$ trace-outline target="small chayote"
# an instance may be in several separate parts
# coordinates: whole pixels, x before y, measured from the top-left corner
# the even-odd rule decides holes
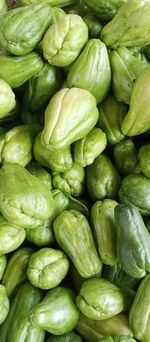
[[[51,26],[49,28],[45,34],[42,43],[43,53],[45,58],[50,64],[55,66],[64,67],[72,63],[79,55],[81,50],[86,43],[88,39],[88,30],[87,26],[83,20],[79,15],[71,14],[67,14]]]
[[[7,83],[2,79],[0,79],[0,119],[5,119],[7,117],[11,116],[11,111],[15,108],[16,104],[15,94],[14,93],[8,83]]]
[[[72,88],[70,89],[66,88],[57,92],[51,99],[49,104],[46,109],[45,115],[44,130],[42,131],[41,138],[42,143],[51,149],[58,150],[66,147],[70,145],[77,140],[82,138],[88,134],[95,125],[98,119],[98,110],[96,104],[96,100],[94,96],[87,90],[76,88]]]

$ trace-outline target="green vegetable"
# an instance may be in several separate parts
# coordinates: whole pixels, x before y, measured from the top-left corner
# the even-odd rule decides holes
[[[70,145],[77,140],[82,138],[86,136],[91,130],[95,125],[98,119],[98,111],[96,105],[96,101],[93,95],[89,91],[81,89],[75,88],[70,88],[72,89],[65,88],[56,93],[51,100],[46,110],[45,114],[45,118],[44,129],[41,136],[42,143],[46,145],[49,149],[57,150],[62,149]]]
[[[11,256],[9,260],[3,276],[2,283],[5,287],[7,291],[8,298],[13,297],[13,296],[21,285],[27,280],[27,275],[26,273],[29,261],[29,259],[32,253],[32,249],[28,247],[22,247],[16,250]]]
[[[42,3],[40,2],[47,4],[51,6],[57,6],[62,7],[67,6],[74,3],[76,1],[74,0],[41,0],[43,1],[39,0],[20,0],[21,4],[26,5],[28,5],[36,3]]]
[[[131,338],[133,337],[121,335],[117,335],[112,337],[110,336],[102,338],[99,342],[135,342],[135,339]]]
[[[15,55],[22,56],[31,52],[42,38],[43,35],[47,29],[50,23],[51,19],[51,8],[43,4],[34,4],[34,5],[23,7],[16,8],[11,10],[6,13],[1,23],[0,38],[0,44],[4,49],[10,53]]]
[[[140,167],[143,173],[146,177],[150,178],[150,144],[145,145],[141,146],[140,150],[139,148],[138,156]]]
[[[81,312],[86,316],[94,320],[104,320],[108,318],[112,317],[123,311],[128,310],[130,306],[129,305],[128,300],[125,293],[120,289],[116,286],[107,280],[103,278],[93,278],[85,281],[82,285],[78,295],[76,299],[76,303]]]
[[[1,254],[0,257],[0,281],[3,277],[3,275],[5,271],[7,264],[7,259],[5,254]]]
[[[45,246],[51,244],[54,240],[54,238],[52,228],[52,218],[49,218],[51,219],[42,222],[41,225],[36,227],[37,228],[31,229],[26,229],[26,234],[27,240],[33,243],[38,246]]]
[[[129,136],[135,136],[145,132],[149,130],[150,128],[150,117],[149,102],[150,92],[149,88],[150,76],[150,67],[148,66],[140,75],[135,83],[131,96],[130,105],[129,110],[124,119],[121,127],[123,134]]]
[[[52,186],[52,178],[50,173],[44,169],[41,165],[37,163],[32,161],[27,167],[27,170],[34,176],[40,179],[47,187],[47,189],[48,187],[51,191],[53,187]]]
[[[52,24],[56,23],[58,20],[62,19],[62,17],[66,14],[64,10],[62,8],[58,7],[54,7],[50,9],[52,10],[52,15],[51,24]]]
[[[124,136],[121,131],[121,124],[125,115],[127,111],[127,106],[123,103],[121,103],[117,102],[115,98],[110,94],[98,107],[99,111],[99,116],[98,125],[106,134],[106,136],[110,144],[115,144],[124,139]]]
[[[51,26],[49,28],[45,34],[42,43],[43,53],[45,58],[50,64],[55,66],[64,67],[68,65],[74,61],[79,55],[81,50],[86,43],[88,39],[88,29],[82,18],[80,16],[73,14],[67,14]],[[75,29],[78,27],[78,30]]]
[[[150,186],[150,180],[142,174],[130,174],[123,179],[119,192],[119,196],[121,203],[128,205],[128,204],[132,204],[136,206],[139,210],[141,214],[146,216],[150,215],[150,204],[149,200]]]
[[[5,254],[10,252],[16,249],[22,244],[25,239],[26,236],[25,231],[24,229],[19,227],[14,224],[9,222],[1,215],[0,216],[0,254]],[[7,179],[7,183],[9,183],[8,181],[8,177]]]
[[[116,264],[118,260],[117,255],[117,244],[116,246],[117,238],[117,232],[115,224],[114,211],[115,208],[118,203],[115,201],[110,199],[106,199],[103,201],[98,201],[92,206],[91,213],[91,223],[94,233],[97,244],[99,254],[104,264],[110,265],[114,265]]]
[[[88,222],[86,218],[83,214],[76,210],[65,210],[59,215],[58,215],[53,224],[54,232],[56,240],[59,245],[62,249],[69,257],[77,269],[80,275],[84,278],[89,278],[96,275],[101,273],[102,265],[100,258],[98,256],[95,245],[91,229]]]
[[[103,277],[105,278],[116,285],[121,288],[127,288],[131,289],[135,287],[139,282],[139,279],[129,275],[130,274],[125,273],[123,269],[122,268],[120,261],[119,263],[113,266],[109,266],[105,265],[103,271]]]
[[[69,267],[69,261],[66,256],[61,250],[57,250],[50,248],[43,248],[32,254],[29,261],[29,265],[27,271],[27,275],[29,280],[32,285],[40,288],[46,290],[50,289],[54,287],[58,286],[65,277],[68,271]]]
[[[114,49],[119,46],[134,47],[142,47],[150,44],[150,29],[149,25],[150,17],[150,2],[147,0],[142,1],[136,0],[130,0],[125,3],[119,10],[113,19],[106,25],[104,27],[101,33],[101,38],[104,42],[109,48]]]
[[[134,143],[135,142],[130,139],[125,139],[116,145],[115,145],[113,153],[114,153],[114,156],[115,164],[120,174],[127,175],[132,173],[136,173],[140,171],[140,168],[138,164],[138,158],[136,148]]]
[[[106,198],[115,199],[120,185],[120,177],[117,171],[111,161],[106,155],[102,154],[101,153],[94,161],[91,165],[87,166],[87,187],[89,195],[93,200],[102,200]]]
[[[10,341],[18,342],[22,341],[23,342],[27,341],[30,342],[36,341],[40,342],[44,342],[45,331],[39,327],[35,327],[31,324],[29,319],[30,313],[32,309],[36,304],[40,302],[42,298],[42,292],[38,289],[33,287],[30,283],[26,283],[19,289],[16,295],[11,304],[10,310],[6,320],[0,329],[0,342],[12,342]]]
[[[4,119],[11,116],[11,111],[15,108],[16,104],[15,94],[13,92],[10,86],[2,79],[0,79],[0,119]]]
[[[115,218],[117,229],[117,246],[119,259],[121,263],[123,270],[128,274],[136,278],[141,278],[145,276],[146,272],[150,272],[150,236],[145,226],[141,215],[136,207],[130,204],[126,205],[118,205],[115,209]]]
[[[81,337],[72,331],[73,332],[70,332],[66,334],[59,336],[51,336],[48,340],[47,342],[82,342],[82,341]]]
[[[4,322],[9,312],[10,306],[9,300],[7,296],[6,288],[4,286],[0,284],[0,325]]]
[[[89,32],[89,37],[92,38],[99,38],[101,30],[102,30],[102,25],[98,18],[92,14],[90,13],[89,13],[84,17],[83,18],[83,19],[85,22],[88,28]]]
[[[90,39],[87,43],[80,55],[73,64],[70,68],[67,78],[67,84],[69,88],[76,87],[89,90],[96,98],[97,103],[99,103],[105,98],[108,93],[110,87],[111,77],[111,72],[109,60],[107,50],[105,44],[98,39]]]
[[[18,164],[12,164],[10,163],[3,166],[0,171],[0,210],[4,217],[13,224],[26,228],[30,228],[39,226],[42,222],[50,218],[53,212],[54,206],[53,199],[50,191],[43,182],[38,179],[30,174],[25,168]],[[20,230],[20,234],[23,232],[23,230]]]
[[[43,65],[43,63],[40,57],[36,52],[31,52],[33,53],[30,53],[25,56],[18,57],[14,56],[0,55],[0,78],[6,81],[12,88],[16,88],[22,85],[39,71],[40,71]]]
[[[74,294],[70,289],[61,287],[56,287],[48,292],[47,294],[41,302],[33,308],[30,318],[32,323],[36,326],[40,327],[51,333],[55,335],[61,335],[70,332],[76,325],[79,318],[79,312],[74,302]]]
[[[83,3],[89,7],[89,9],[93,11],[93,13],[101,19],[105,21],[110,20],[115,16],[119,9],[127,0],[118,0],[120,1],[114,0],[103,0],[99,1],[93,0],[83,0]]]
[[[0,7],[0,17],[3,18],[3,17],[6,13],[8,9],[7,2],[6,0],[1,0]]]

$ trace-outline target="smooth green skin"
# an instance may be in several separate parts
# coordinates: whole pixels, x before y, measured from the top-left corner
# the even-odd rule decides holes
[[[54,240],[53,232],[52,227],[52,219],[50,218],[49,220],[43,221],[43,223],[39,226],[33,229],[26,229],[26,234],[27,240],[34,244],[38,246],[43,247],[52,243]]]
[[[7,291],[7,294],[9,298],[13,298],[14,295],[20,286],[27,281],[27,277],[26,273],[29,261],[29,259],[32,253],[33,252],[31,248],[27,247],[22,247],[16,250],[10,257],[2,279],[2,283],[5,287]]]
[[[146,177],[150,178],[150,144],[146,144],[148,145],[143,145],[139,150],[138,154],[138,158],[140,166],[141,169],[143,173]]]
[[[69,207],[69,199],[68,194],[67,194],[63,192],[59,189],[53,189],[52,193],[55,205],[54,211],[54,215],[53,216],[55,217],[61,213],[63,211]]]
[[[5,119],[3,118],[8,117],[12,114],[10,112],[15,108],[16,104],[15,94],[13,92],[11,88],[8,83],[7,83],[2,79],[0,79],[0,119]]]
[[[41,136],[42,143],[51,149],[56,150],[62,149],[68,147],[74,142],[86,136],[91,130],[95,125],[98,119],[98,110],[96,106],[96,100],[92,94],[88,90],[76,88],[63,88],[53,96],[48,105],[45,112],[45,116],[44,129]]]
[[[14,127],[7,132],[5,134],[4,139],[4,143],[3,147],[1,151],[1,156],[0,158],[2,163],[16,163],[21,165],[25,167],[31,160],[32,158],[32,146],[35,138],[37,134],[40,129],[40,125],[30,124],[32,125],[22,125]]]
[[[7,264],[7,259],[5,254],[1,254],[3,255],[0,255],[0,281],[3,277],[3,273],[4,274]]]
[[[41,302],[33,308],[30,318],[31,321],[35,326],[40,327],[51,333],[55,335],[61,335],[70,332],[76,325],[78,321],[79,317],[79,312],[74,302],[74,294],[69,288],[57,287],[48,292],[47,294]]]
[[[136,207],[131,204],[126,205],[118,205],[115,209],[115,219],[117,230],[117,246],[118,256],[123,269],[129,275],[139,279],[144,277],[148,271],[150,273],[150,235],[147,230],[141,215]]]
[[[127,175],[132,173],[136,173],[140,172],[140,167],[138,164],[138,157],[136,149],[134,142],[130,139],[124,139],[124,140],[120,142],[116,145],[115,146],[113,151],[115,164],[119,173],[126,176]]]
[[[23,5],[27,5],[41,3],[41,2],[48,5],[53,6],[63,7],[67,6],[76,2],[76,0],[41,0],[43,1],[39,0],[20,0],[21,4]]]
[[[101,103],[108,93],[110,87],[111,79],[111,72],[109,59],[107,50],[105,44],[98,39],[90,39],[85,46],[80,55],[73,64],[70,68],[67,78],[67,84],[69,88],[73,87],[77,87],[82,89],[86,89],[90,91],[96,99],[97,103]]]
[[[7,82],[12,88],[17,88],[22,85],[29,79],[42,69],[43,63],[41,58],[36,52],[32,52],[24,56],[18,57],[14,56],[0,55],[0,78],[1,78]]]
[[[84,315],[91,319],[96,320],[104,320],[112,317],[123,311],[127,311],[126,298],[126,294],[118,287],[107,280],[103,278],[93,278],[87,280],[83,283],[76,299],[76,305]]]
[[[149,342],[150,330],[150,297],[149,293],[150,285],[150,275],[147,275],[142,281],[137,291],[136,295],[129,312],[129,322],[132,329],[135,337],[139,340],[143,342]]]
[[[106,199],[103,201],[98,201],[92,206],[91,213],[91,217],[90,219],[98,249],[99,254],[104,264],[109,265],[111,266],[116,264],[118,260],[117,255],[117,244],[116,246],[117,238],[117,232],[115,224],[114,211],[115,208],[118,203],[115,201],[110,199]]]
[[[26,87],[23,100],[26,107],[30,110],[34,112],[43,108],[49,101],[52,96],[59,90],[61,82],[61,74],[60,70],[51,65],[47,63],[44,63],[42,69],[31,78],[30,78]]]
[[[44,342],[45,335],[45,331],[39,327],[34,327],[31,323],[29,319],[30,313],[32,309],[36,304],[40,302],[42,298],[42,294],[40,290],[34,287],[29,283],[27,282],[19,289],[16,295],[11,304],[10,310],[6,320],[0,329],[0,342],[27,342],[25,341],[31,342],[36,341],[40,342]]]
[[[42,144],[41,137],[41,131],[37,136],[34,143],[33,148],[34,156],[37,162],[44,166],[48,167],[49,168],[54,171],[60,172],[64,172],[70,168],[71,168],[73,161],[71,153],[71,150],[70,146],[63,148],[63,150],[51,151],[49,148]]]
[[[103,336],[114,335],[118,334],[119,335],[124,335],[133,336],[133,334],[129,327],[128,321],[127,317],[123,314],[119,314],[110,318],[100,321],[96,321],[91,319],[87,317],[80,313],[80,317],[76,327],[77,332],[87,341],[90,342],[98,342]]]
[[[82,342],[82,341],[81,337],[72,331],[72,332],[67,333],[69,334],[65,334],[61,336],[52,336],[46,341],[49,342]]]
[[[4,322],[9,312],[10,306],[9,300],[7,296],[6,288],[4,286],[0,284],[0,325]]]
[[[49,26],[51,21],[51,7],[43,4],[34,4],[32,5],[23,7],[19,7],[15,9],[8,11],[3,19],[1,24],[0,41],[0,45],[7,51],[12,54],[19,56],[23,56],[27,54],[32,51],[41,40],[45,32]]]
[[[117,102],[115,98],[110,94],[109,94],[105,100],[98,106],[99,112],[98,126],[106,133],[106,136],[109,143],[113,145],[124,139],[124,136],[121,131],[121,124],[125,114],[126,114],[127,110],[127,106],[123,103],[121,103]]]
[[[135,205],[143,216],[149,216],[150,214],[150,204],[149,200],[150,186],[150,179],[149,179],[142,174],[130,174],[123,179],[119,192],[119,196],[120,202],[126,205],[131,204]]]
[[[14,223],[18,226],[25,228],[33,228],[38,226],[44,221],[48,219],[52,216],[54,208],[54,203],[53,198],[51,192],[42,181],[37,178],[33,176],[22,166],[18,164],[13,164],[9,163],[3,165],[0,171],[0,182],[1,186],[0,197],[0,210],[4,217],[13,224]]]
[[[126,0],[103,0],[99,1],[95,0],[83,0],[83,3],[97,16],[102,20],[110,21],[116,14],[121,6],[128,1]]]
[[[101,30],[102,30],[102,25],[97,17],[96,18],[93,14],[89,13],[84,17],[83,18],[83,19],[85,22],[88,28],[89,32],[89,37],[92,38],[99,38]]]
[[[119,335],[117,336],[110,337],[112,336],[105,337],[98,341],[101,342],[135,342],[136,340],[129,336]]]
[[[150,5],[149,1],[130,0],[126,2],[126,4],[121,7],[118,12],[115,16],[108,24],[103,27],[101,34],[101,38],[108,47],[115,50],[118,46],[135,47],[143,47],[150,44],[150,29],[149,25],[150,17]]]
[[[3,17],[6,13],[8,9],[7,2],[6,0],[1,0],[0,5],[0,17],[2,17],[3,19]]]
[[[69,261],[65,254],[61,251],[50,248],[43,248],[32,254],[29,261],[29,265],[27,271],[27,275],[30,282],[33,286],[46,290],[51,289],[59,285],[64,278],[65,278],[67,273],[68,273],[69,267]]]
[[[124,119],[121,126],[121,129],[124,135],[131,136],[135,136],[145,132],[149,130],[150,128],[150,112],[149,105],[150,89],[149,85],[150,81],[150,66],[148,66],[141,74],[136,81],[132,91],[129,110]]]
[[[52,177],[53,187],[58,189],[71,195],[75,197],[81,196],[83,193],[85,189],[85,172],[84,168],[77,164],[78,163],[73,162],[72,167],[68,170],[63,173],[53,172],[52,173]]]
[[[103,269],[103,277],[105,278],[116,285],[117,286],[121,288],[125,288],[132,289],[139,283],[139,279],[131,276],[125,273],[122,268],[121,263],[119,263],[113,266],[109,266],[105,265]]]
[[[27,170],[34,176],[40,179],[47,187],[48,188],[51,190],[53,189],[52,183],[52,179],[51,174],[47,171],[39,164],[33,161],[27,166]]]
[[[4,254],[9,253],[16,249],[22,244],[25,239],[26,236],[25,231],[24,229],[19,227],[14,224],[9,222],[1,215],[0,216],[0,254]],[[8,178],[7,181],[8,183]]]
[[[87,26],[83,20],[79,15],[71,14],[67,14],[51,26],[49,28],[45,34],[42,43],[42,47],[44,56],[47,61],[52,65],[60,67],[64,67],[70,64],[77,58],[88,39],[88,30]],[[76,29],[78,26],[78,30]]]
[[[118,172],[115,168],[111,161],[106,155],[102,154],[95,159],[93,164],[88,166],[87,166],[86,170],[87,180],[87,187],[90,198],[96,201],[97,200],[102,200],[106,198],[115,199],[118,192],[118,190],[120,186],[120,177]]]
[[[101,273],[102,267],[102,263],[97,253],[94,240],[90,226],[85,216],[80,212],[76,210],[65,210],[59,215],[58,215],[53,224],[55,238],[57,242],[60,247],[69,257],[75,266],[80,275],[84,278],[89,278],[98,274]]]
[[[51,23],[52,24],[56,23],[58,20],[62,19],[63,16],[67,14],[65,12],[62,8],[58,7],[53,7],[55,8],[51,8],[52,12],[52,16]]]

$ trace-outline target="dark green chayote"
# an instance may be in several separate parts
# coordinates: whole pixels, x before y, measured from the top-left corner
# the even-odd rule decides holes
[[[118,143],[119,144],[116,144],[113,151],[115,164],[120,174],[125,175],[131,174],[132,173],[136,173],[140,172],[140,167],[138,161],[138,157],[134,141],[131,140],[126,138]]]
[[[47,342],[82,342],[82,341],[81,337],[72,331],[68,333],[60,336],[51,336],[48,340]]]
[[[101,19],[105,21],[109,21],[110,20],[115,16],[119,9],[123,4],[127,2],[127,0],[103,0],[99,1],[95,0],[83,0],[83,3],[97,16]]]
[[[89,11],[83,18],[83,19],[85,22],[88,28],[89,32],[89,37],[92,38],[98,38],[100,37],[100,33],[102,29],[102,24],[98,18],[91,13]]]
[[[6,82],[2,79],[0,79],[0,119],[4,119],[10,116],[11,116],[11,111],[15,108],[16,104],[16,102],[15,95],[8,83]]]
[[[103,277],[110,281],[116,285],[121,288],[127,288],[132,289],[136,287],[140,280],[128,274],[124,271],[120,262],[117,264],[112,266],[104,265],[103,272]]]

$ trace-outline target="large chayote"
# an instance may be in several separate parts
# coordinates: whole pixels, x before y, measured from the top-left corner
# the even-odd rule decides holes
[[[150,4],[149,0],[131,0],[126,2],[126,4],[121,7],[116,15],[103,29],[101,33],[101,38],[104,43],[110,48],[117,48],[118,46],[135,47],[142,47],[146,45],[150,44],[150,28],[149,24],[150,18]]]
[[[7,265],[7,259],[5,254],[1,254],[0,257],[0,281],[3,277],[3,275]]]
[[[65,210],[59,215],[58,215],[53,224],[55,237],[59,245],[62,249],[70,258],[77,269],[80,275],[84,278],[89,278],[93,276],[101,273],[102,267],[102,263],[97,253],[91,229],[87,219],[83,214],[76,210]]]
[[[61,282],[65,277],[68,271],[69,267],[69,261],[65,254],[60,250],[58,250],[50,248],[43,248],[32,254],[29,261],[29,265],[27,271],[27,275],[29,280],[33,286],[46,290],[51,289],[59,285]]]
[[[37,136],[35,140],[33,148],[34,154],[34,156],[37,162],[38,162],[42,165],[47,167],[57,172],[64,172],[71,168],[73,161],[72,157],[71,150],[70,146],[65,147],[63,150],[51,151],[49,148],[42,144],[41,137],[41,131]]]
[[[87,90],[76,88],[64,88],[55,94],[47,107],[45,114],[45,118],[44,129],[41,136],[42,142],[51,149],[58,150],[66,147],[77,140],[82,138],[88,134],[95,125],[98,119],[98,110],[96,106],[96,100],[92,94]]]
[[[36,177],[31,175],[22,165],[9,163],[2,166],[0,173],[0,210],[4,217],[13,224],[15,224],[24,228],[30,228],[38,226],[45,220],[50,218],[53,212],[54,204],[51,192],[42,181],[41,181]]]
[[[124,136],[121,130],[121,124],[125,115],[127,112],[127,107],[124,103],[118,102],[117,101],[110,93],[98,107],[99,111],[99,116],[98,125],[106,134],[107,139],[110,144],[115,144],[124,139]]]
[[[43,53],[45,58],[50,64],[55,66],[64,67],[72,63],[79,55],[81,50],[86,43],[88,39],[88,30],[87,26],[81,17],[77,15],[73,14],[67,14],[51,26],[49,28],[45,34],[42,43]]]
[[[87,187],[89,195],[93,200],[102,200],[106,198],[115,199],[116,196],[120,185],[120,176],[118,172],[107,155],[103,154],[100,154],[94,161],[91,165],[87,166]]]
[[[130,105],[129,110],[124,119],[121,126],[122,131],[124,135],[131,136],[135,136],[147,131],[150,129],[150,108],[149,103],[150,93],[150,89],[149,85],[150,81],[150,66],[148,66],[141,74],[136,81],[131,95]]]
[[[131,174],[132,173],[136,173],[140,172],[140,166],[139,166],[137,153],[134,141],[133,141],[130,139],[126,138],[115,145],[113,152],[114,154],[114,158],[115,164],[120,174],[125,175]]]
[[[72,331],[66,334],[64,334],[60,336],[52,336],[46,341],[49,342],[82,342],[82,341],[81,337]]]
[[[116,99],[125,103],[129,104],[131,95],[135,80],[137,79],[142,72],[148,65],[148,63],[146,59],[143,55],[139,53],[134,55],[134,53],[130,50],[125,47],[119,47],[118,49],[113,51],[109,53],[112,72],[112,85],[114,94]]]
[[[48,5],[53,6],[63,7],[67,6],[76,2],[76,0],[20,0],[20,3],[23,5],[27,5],[41,3],[41,2]]]
[[[101,19],[105,21],[110,20],[115,16],[119,9],[123,4],[127,2],[127,0],[99,0],[101,1],[93,0],[82,0],[83,3],[97,16]]]
[[[88,135],[83,138],[78,140],[74,143],[73,150],[74,161],[81,166],[84,167],[93,163],[96,157],[103,152],[103,151],[106,147],[107,143],[106,134],[100,129],[96,127],[94,127],[89,133]]]
[[[0,254],[5,254],[17,249],[23,242],[24,241],[26,236],[25,231],[24,229],[17,226],[16,225],[9,222],[1,215],[0,216]],[[7,182],[8,184],[8,179],[10,178],[7,178]]]
[[[34,5],[16,8],[11,10],[7,12],[1,23],[0,36],[0,45],[6,50],[10,53],[15,55],[22,56],[31,52],[41,39],[49,25],[51,20],[51,7],[43,4],[34,4]]]
[[[146,145],[141,146],[138,153],[138,156],[140,167],[143,173],[146,177],[150,178],[150,144],[146,144]]]
[[[112,317],[123,311],[129,309],[129,301],[127,297],[126,299],[126,294],[118,287],[107,280],[103,278],[93,278],[87,280],[83,283],[76,299],[76,303],[81,312],[86,316],[92,319],[97,320],[104,320],[108,318]]]
[[[3,118],[11,116],[11,111],[15,108],[16,104],[15,94],[13,92],[11,88],[8,83],[7,83],[2,79],[0,79],[0,119],[5,119]]]
[[[0,283],[0,325],[4,322],[9,312],[10,305],[9,300],[7,294],[6,288],[2,285]]]
[[[43,64],[41,57],[35,52],[31,52],[25,56],[18,57],[14,56],[0,55],[0,78],[6,81],[12,88],[16,88],[22,85],[23,84],[34,75],[42,68]]]
[[[74,294],[71,289],[67,288],[59,287],[53,288],[55,289],[50,290],[41,302],[33,308],[30,318],[33,325],[42,328],[51,333],[55,335],[61,335],[70,332],[76,325],[78,321],[79,317],[79,312],[75,304],[74,299]]]
[[[97,103],[100,103],[106,96],[108,92],[110,87],[111,77],[111,72],[109,60],[107,50],[105,44],[98,39],[90,39],[87,43],[80,55],[70,68],[67,78],[67,83],[68,87],[76,87],[89,90],[96,98]]]

